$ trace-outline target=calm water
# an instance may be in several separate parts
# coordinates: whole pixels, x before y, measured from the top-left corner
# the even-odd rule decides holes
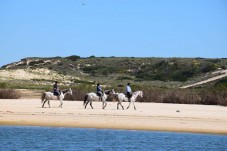
[[[117,150],[121,151],[128,150],[136,150],[140,151],[145,150],[157,150],[161,151],[168,150],[168,151],[173,150],[180,150],[182,151],[186,150],[190,151],[199,150],[209,151],[207,150],[215,151],[219,150],[222,151],[227,150],[227,136],[217,135],[198,134],[184,133],[164,132],[142,131],[111,130],[88,129],[70,128],[37,127],[20,127],[4,126],[0,126],[0,151],[15,150],[29,150],[27,151],[36,150],[82,150],[80,151],[89,150],[96,151]]]

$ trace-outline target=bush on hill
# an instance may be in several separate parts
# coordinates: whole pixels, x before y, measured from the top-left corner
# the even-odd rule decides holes
[[[79,57],[81,56],[73,55],[71,56],[66,57],[66,59],[68,59],[72,61],[76,61],[81,58]]]
[[[227,90],[227,78],[224,78],[222,79],[215,84],[214,87],[221,90]]]

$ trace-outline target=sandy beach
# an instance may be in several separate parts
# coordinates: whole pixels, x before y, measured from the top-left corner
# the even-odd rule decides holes
[[[51,101],[51,108],[41,108],[41,99],[24,99],[12,100],[0,99],[0,125],[46,126],[74,127],[87,128],[106,128],[117,129],[140,130],[152,130],[165,131],[186,132],[205,133],[222,134],[227,135],[227,107],[219,106],[197,105],[175,104],[149,103],[136,103],[137,110],[134,110],[132,106],[127,110],[117,110],[117,102],[108,102],[107,106],[105,110],[101,109],[103,103],[99,102],[93,102],[93,107],[96,109],[91,109],[89,105],[87,109],[84,109],[82,101],[63,101],[63,108],[58,108],[59,101]],[[128,106],[128,102],[124,102],[123,104],[125,108]]]

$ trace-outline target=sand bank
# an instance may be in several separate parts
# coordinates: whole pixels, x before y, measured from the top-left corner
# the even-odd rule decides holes
[[[0,125],[17,125],[40,126],[57,126],[70,127],[93,128],[129,129],[132,130],[152,130],[165,131],[188,132],[223,134],[227,135],[227,107],[219,106],[196,105],[174,104],[150,103],[136,103],[137,110],[134,110],[132,106],[129,110],[117,110],[117,102],[109,102],[105,110],[101,109],[102,105],[101,102],[93,102],[93,111],[88,105],[88,109],[84,109],[82,101],[64,101],[63,108],[58,108],[59,101],[51,101],[51,108],[41,108],[41,99],[28,99],[10,100],[0,99]],[[124,102],[123,104],[126,109],[128,103]]]

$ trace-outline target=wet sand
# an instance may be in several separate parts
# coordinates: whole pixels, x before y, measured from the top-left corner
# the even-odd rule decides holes
[[[219,106],[197,105],[175,104],[151,103],[135,103],[137,110],[134,110],[132,105],[129,110],[117,110],[117,102],[108,102],[107,106],[105,110],[102,109],[102,102],[93,102],[93,107],[96,109],[91,109],[89,105],[85,110],[82,101],[63,101],[63,108],[58,108],[59,101],[50,101],[51,108],[48,108],[46,103],[46,108],[41,108],[41,99],[22,99],[14,100],[0,99],[0,125],[9,125],[32,126],[53,126],[68,127],[91,128],[104,128],[117,129],[140,130],[170,131],[181,132],[209,133],[218,134],[223,134],[227,135],[227,107]],[[123,105],[126,109],[128,102],[124,102]]]

